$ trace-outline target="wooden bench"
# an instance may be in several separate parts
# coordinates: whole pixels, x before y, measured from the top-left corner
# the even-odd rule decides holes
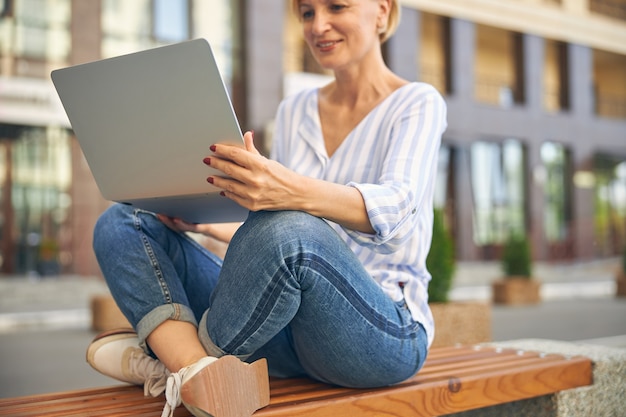
[[[353,416],[432,416],[448,414],[550,394],[592,384],[592,361],[584,357],[568,357],[485,347],[460,346],[432,349],[424,368],[412,379],[392,387],[362,390],[333,387],[306,379],[272,379],[271,384],[271,401],[269,406],[254,413],[255,417],[299,416],[322,417]],[[144,398],[142,388],[133,386],[114,387],[21,397],[10,399],[0,399],[0,416],[24,417],[29,416],[160,416],[164,401],[163,396],[156,398]],[[176,410],[175,417],[191,416],[182,405]]]

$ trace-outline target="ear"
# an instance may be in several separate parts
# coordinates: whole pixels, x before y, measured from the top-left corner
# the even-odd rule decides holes
[[[390,13],[391,7],[391,0],[378,0],[377,28],[383,32],[386,30]]]

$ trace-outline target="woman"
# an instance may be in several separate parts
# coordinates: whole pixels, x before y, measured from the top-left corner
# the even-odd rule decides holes
[[[351,387],[374,387],[397,383],[415,374],[423,364],[434,335],[433,322],[427,302],[428,273],[425,266],[432,230],[432,204],[438,147],[445,127],[445,105],[440,95],[428,84],[407,82],[390,71],[382,59],[381,44],[395,31],[400,8],[396,0],[293,0],[308,46],[321,66],[334,72],[335,80],[323,88],[304,91],[282,101],[277,113],[272,158],[267,160],[256,151],[251,131],[244,135],[245,149],[222,144],[212,145],[204,163],[226,174],[207,178],[208,182],[223,190],[223,195],[251,210],[248,219],[237,230],[227,225],[196,225],[118,205],[104,213],[95,228],[94,249],[114,298],[138,334],[118,332],[98,337],[89,348],[88,359],[94,368],[122,380],[144,385],[147,393],[160,394],[167,379],[165,416],[179,404],[179,388],[185,405],[195,416],[220,415],[220,409],[248,407],[248,413],[267,404],[267,378],[261,358],[266,358],[270,375],[285,377],[305,375],[328,383]],[[223,262],[188,238],[184,232],[199,232],[230,243]],[[227,390],[243,383],[249,392],[240,399]],[[212,390],[217,385],[228,393],[221,396]]]

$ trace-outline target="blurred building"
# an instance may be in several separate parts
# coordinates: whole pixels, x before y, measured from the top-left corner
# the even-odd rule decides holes
[[[626,0],[403,0],[402,22],[398,32],[383,48],[389,66],[406,79],[431,83],[445,96],[449,110],[449,126],[440,155],[437,206],[444,210],[455,239],[459,260],[496,259],[502,242],[511,231],[529,233],[535,259],[546,260],[607,257],[620,252],[626,240]],[[230,91],[243,130],[254,129],[267,150],[271,143],[271,122],[280,99],[298,89],[326,82],[329,76],[318,68],[304,45],[297,20],[290,14],[288,0],[0,0],[0,252],[2,273],[69,273],[98,276],[99,271],[91,250],[91,232],[98,215],[109,203],[101,198],[51,84],[49,74],[54,69],[202,36],[211,41]]]

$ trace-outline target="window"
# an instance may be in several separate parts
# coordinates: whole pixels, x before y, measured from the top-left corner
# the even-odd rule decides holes
[[[522,144],[518,141],[510,138],[501,143],[491,142],[476,142],[472,144],[470,152],[471,175],[474,209],[474,240],[477,245],[501,244],[507,238],[510,233],[525,233],[526,229],[525,208],[526,188],[525,171],[525,154]]]
[[[593,77],[595,97],[595,112],[599,117],[626,119],[626,55],[622,55],[599,50],[593,50]]]
[[[434,197],[434,208],[440,210],[444,213],[444,220],[450,234],[456,238],[457,226],[455,213],[456,209],[455,204],[455,169],[456,151],[454,147],[448,144],[443,143],[440,148],[438,156],[437,178],[436,179]]]
[[[572,217],[572,213],[570,201],[571,197],[571,191],[570,186],[571,180],[571,169],[570,154],[563,145],[552,142],[547,142],[542,145],[540,150],[542,163],[544,171],[543,181],[544,199],[544,229],[546,238],[549,243],[561,242],[567,240],[570,236],[570,228]]]
[[[69,54],[71,43],[69,28],[71,15],[69,0],[21,0],[14,3],[12,7],[15,19],[14,38],[14,45],[16,56],[40,60],[64,61]]]
[[[102,0],[102,52],[105,57],[116,56],[162,45],[184,41],[192,36],[192,27],[190,19],[190,5],[189,0],[136,0],[132,1],[114,0]]]
[[[188,0],[153,0],[153,35],[157,42],[171,43],[183,41],[190,37],[189,18],[189,7]]]
[[[475,97],[477,101],[502,107],[510,107],[515,104],[524,103],[523,43],[523,38],[521,34],[483,25],[477,25],[476,36],[475,83]]]
[[[594,222],[597,247],[601,255],[615,255],[620,254],[626,242],[626,156],[622,157],[606,154],[597,154],[594,159],[595,191],[595,197]]]
[[[42,274],[53,271],[57,273],[65,261],[70,262],[69,255],[62,250],[71,239],[69,220],[71,200],[69,192],[71,181],[71,142],[68,132],[63,129],[53,128],[25,128],[17,139],[3,147],[0,157],[1,186],[10,192],[10,196],[5,192],[1,195],[5,198],[9,197],[11,201],[4,201],[3,207],[11,206],[10,213],[3,211],[3,221],[9,219],[10,223],[2,224],[0,237],[2,242],[2,271],[26,274],[37,273]]]
[[[420,80],[432,85],[443,94],[448,94],[452,93],[451,79],[451,57],[450,19],[445,17],[422,12],[421,25],[420,66]]]
[[[151,0],[136,0],[132,1],[114,0],[102,0],[102,54],[104,58],[125,54],[148,48],[153,47],[154,43],[151,36],[151,13],[150,4]]]
[[[544,77],[544,107],[547,111],[554,112],[566,110],[570,108],[569,97],[569,75],[568,71],[569,63],[567,44],[561,42],[546,40],[545,46]]]

